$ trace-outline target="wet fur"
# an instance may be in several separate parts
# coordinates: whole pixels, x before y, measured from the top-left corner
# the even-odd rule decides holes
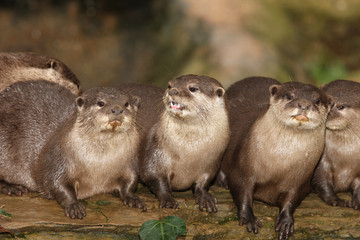
[[[57,59],[32,53],[23,53],[0,53],[0,91],[1,91],[13,83],[23,81],[43,80],[47,81],[54,82],[69,89],[74,94],[77,96],[81,93],[80,83],[72,71],[63,63]]]
[[[356,82],[341,80],[336,80],[322,87],[325,92],[333,96],[335,103],[329,115],[327,123],[325,150],[317,168],[316,169],[312,183],[320,198],[328,204],[333,206],[352,207],[355,209],[360,209],[360,146],[359,142],[360,138],[360,84]],[[352,201],[341,199],[335,194],[339,192],[352,192]]]
[[[323,151],[325,139],[325,123],[332,99],[313,86],[297,83],[273,84],[273,79],[256,77],[250,79],[246,79],[235,84],[234,88],[244,87],[246,91],[255,93],[252,97],[247,95],[247,101],[256,110],[249,115],[245,114],[239,114],[233,111],[246,112],[247,106],[238,105],[230,111],[230,116],[233,114],[238,116],[238,124],[247,123],[243,128],[239,127],[232,136],[239,144],[228,158],[224,158],[226,168],[227,178],[231,194],[238,209],[238,214],[240,225],[245,224],[249,232],[257,233],[261,224],[252,211],[252,200],[260,200],[266,203],[280,207],[280,212],[275,224],[276,228],[279,232],[279,239],[286,239],[293,234],[294,221],[293,214],[296,208],[310,190],[310,180],[316,165]],[[303,123],[296,122],[291,116],[299,111],[306,113],[311,121]],[[264,99],[257,94],[262,86],[269,91],[267,104],[264,104]],[[243,97],[235,94],[234,98],[229,97],[229,106]],[[306,110],[300,109],[299,103],[305,103],[309,106]],[[294,99],[287,99],[290,94]],[[319,97],[319,104],[314,103]],[[231,86],[228,91],[233,91]]]

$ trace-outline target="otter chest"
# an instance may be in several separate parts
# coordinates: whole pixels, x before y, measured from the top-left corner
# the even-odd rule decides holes
[[[98,146],[86,144],[75,153],[75,157],[72,169],[70,171],[71,178],[75,180],[74,186],[76,191],[77,197],[81,199],[97,194],[111,192],[114,188],[119,186],[120,179],[127,179],[132,180],[136,177],[132,162],[136,155],[135,149],[133,145],[126,142],[127,141],[122,141],[123,144],[121,145],[115,143],[111,145],[107,144],[104,147],[99,144],[94,144]]]
[[[213,132],[203,128],[204,129],[193,131],[188,131],[178,135],[170,134],[171,138],[164,142],[164,149],[168,150],[170,158],[167,159],[169,176],[172,188],[179,190],[188,188],[193,184],[213,176],[215,174],[220,163],[220,155],[224,150],[227,143],[226,138],[215,134]]]
[[[324,135],[319,131],[300,131],[296,132],[292,131],[288,132],[283,129],[273,129],[273,131],[267,134],[254,132],[251,142],[249,155],[256,178],[258,183],[265,183],[270,181],[274,181],[280,184],[288,185],[289,182],[300,182],[304,179],[310,176],[320,157],[324,148]]]

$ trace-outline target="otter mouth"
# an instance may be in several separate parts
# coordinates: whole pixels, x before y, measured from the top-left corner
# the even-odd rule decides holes
[[[300,123],[305,122],[309,122],[309,119],[305,114],[301,113],[300,114],[292,115],[291,117],[298,121]]]
[[[116,128],[121,126],[122,124],[122,122],[118,120],[111,120],[113,121],[109,121],[109,125],[110,125],[112,131],[114,131]]]
[[[174,101],[170,101],[170,108],[174,110],[181,111],[185,109],[185,106],[182,105]]]

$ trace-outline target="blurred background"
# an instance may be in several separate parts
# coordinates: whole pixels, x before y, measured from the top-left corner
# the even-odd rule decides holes
[[[148,82],[165,88],[168,80],[177,76],[190,73],[211,76],[219,80],[225,87],[245,77],[258,75],[276,78],[281,81],[298,81],[320,85],[339,78],[360,81],[360,1],[356,0],[225,0],[125,0],[118,1],[102,0],[41,0],[0,0],[0,51],[5,52],[30,51],[57,58],[69,66],[81,81],[84,89],[96,86],[115,86],[121,82]]]

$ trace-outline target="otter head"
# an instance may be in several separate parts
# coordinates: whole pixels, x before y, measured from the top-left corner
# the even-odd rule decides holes
[[[344,80],[336,80],[325,85],[320,89],[333,97],[334,101],[334,105],[329,114],[326,124],[327,129],[335,131],[345,130],[349,128],[358,128],[360,121],[360,83]]]
[[[208,76],[188,75],[184,75],[169,81],[168,86],[163,99],[167,113],[174,117],[182,120],[198,118],[206,115],[217,107],[225,108],[224,89],[218,81]]]
[[[87,91],[75,100],[78,108],[78,117],[77,122],[84,128],[88,130],[90,128],[97,132],[107,133],[112,132],[125,132],[135,125],[135,120],[138,109],[140,105],[140,99],[139,97],[126,94],[119,89],[102,87],[100,88],[94,88]]]
[[[324,93],[319,89],[311,85],[294,82],[290,82],[279,85],[273,85],[269,87],[270,95],[270,107],[269,109],[280,123],[292,128],[301,129],[314,129],[325,124],[327,116],[330,110],[333,101],[331,97]]]

